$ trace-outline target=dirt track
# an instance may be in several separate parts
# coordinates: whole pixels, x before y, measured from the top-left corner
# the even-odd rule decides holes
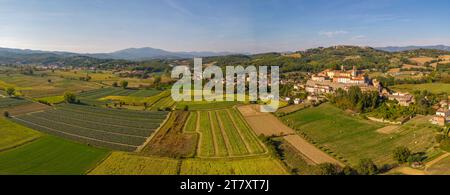
[[[276,136],[295,134],[293,130],[284,124],[276,117],[269,113],[263,113],[259,112],[259,105],[247,105],[245,106],[241,106],[237,108],[243,115],[246,120],[257,135],[263,134],[263,135],[267,136],[278,135]]]
[[[266,136],[278,135],[283,137],[286,141],[299,151],[304,156],[316,164],[325,163],[330,163],[337,164],[341,166],[345,166],[345,165],[327,154],[308,142],[300,136],[292,129],[283,123],[276,117],[269,113],[262,113],[258,111],[259,106],[255,105],[247,105],[238,107],[238,109],[243,115],[245,119],[256,133],[257,135],[262,134]]]
[[[288,135],[290,136],[285,136],[284,139],[293,146],[299,151],[306,157],[310,160],[317,164],[326,163],[331,163],[336,164],[341,166],[345,166],[344,164],[338,161],[308,142],[298,135]]]

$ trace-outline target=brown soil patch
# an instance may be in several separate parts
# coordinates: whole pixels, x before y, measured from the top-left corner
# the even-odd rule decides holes
[[[430,62],[434,60],[435,60],[435,58],[427,57],[417,57],[415,58],[410,58],[410,60],[419,64],[422,65],[428,62]]]
[[[425,69],[428,67],[416,65],[407,64],[403,64],[402,68],[405,69],[413,69],[411,68],[418,69]]]
[[[299,151],[307,158],[316,164],[327,163],[331,163],[336,164],[341,166],[345,166],[344,164],[338,161],[316,147],[302,138],[298,135],[288,135],[290,136],[285,136],[284,138],[287,142],[293,146]]]
[[[196,150],[198,135],[195,133],[183,133],[183,128],[189,114],[188,112],[176,111],[178,112],[173,112],[169,119],[166,122],[158,131],[145,147],[142,149],[141,154],[146,155],[155,155],[159,156],[176,158],[179,157],[190,157],[194,156]]]
[[[270,136],[275,135],[279,136],[284,135],[293,134],[296,132],[284,124],[276,117],[269,113],[265,113],[259,112],[259,105],[247,105],[245,106],[241,106],[237,108],[243,115],[245,119],[253,130],[254,130],[257,135],[261,135],[262,134],[266,136]]]
[[[43,111],[53,108],[51,107],[43,104],[37,103],[28,103],[30,104],[26,104],[13,107],[9,108],[2,109],[2,111],[7,111],[9,112],[11,116],[15,116],[30,113]]]
[[[401,126],[393,125],[392,126],[388,126],[378,129],[377,130],[378,133],[385,134],[390,134],[396,132],[396,129],[397,131],[400,127]]]

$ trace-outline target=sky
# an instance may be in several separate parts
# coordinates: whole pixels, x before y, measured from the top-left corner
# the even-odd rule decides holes
[[[321,46],[344,45],[354,45],[378,47],[384,46],[431,45],[441,44],[450,45],[450,1],[446,0],[125,0],[0,0],[0,47],[88,53],[110,52],[133,47],[150,47],[173,51],[220,51],[256,53],[274,51],[294,51]]]

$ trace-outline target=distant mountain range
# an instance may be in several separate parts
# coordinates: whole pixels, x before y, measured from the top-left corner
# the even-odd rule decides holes
[[[400,47],[396,46],[382,47],[374,48],[376,49],[389,52],[400,52],[413,50],[422,49],[433,49],[437,50],[450,51],[450,46],[440,45],[436,45],[432,46],[410,46]]]
[[[36,50],[22,49],[0,48],[0,57],[14,58],[15,57],[34,55],[41,54],[39,55],[54,56],[68,57],[79,56],[83,56],[101,59],[111,59],[134,60],[164,59],[190,58],[197,57],[221,56],[235,54],[237,53],[225,52],[174,52],[148,47],[142,48],[131,48],[109,53],[75,53],[69,52],[47,51]]]

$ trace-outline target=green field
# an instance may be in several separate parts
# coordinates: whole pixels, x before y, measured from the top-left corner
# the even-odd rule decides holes
[[[183,160],[180,173],[182,175],[284,175],[288,174],[282,165],[278,161],[273,159],[269,157],[260,157],[256,158],[241,159],[231,160],[215,160],[193,159]]]
[[[390,88],[393,90],[403,92],[409,92],[411,93],[416,90],[426,90],[433,93],[437,94],[441,93],[445,93],[450,94],[450,84],[442,83],[427,83],[425,84],[407,84],[391,86]]]
[[[37,132],[22,126],[16,124],[6,119],[0,117],[0,151],[1,151],[20,145],[33,140],[39,137],[41,134]]]
[[[384,127],[384,124],[374,122],[354,117],[349,115],[343,111],[329,104],[322,104],[321,106],[305,109],[281,118],[288,124],[295,127],[299,132],[303,132],[325,150],[326,148],[334,155],[341,156],[353,166],[362,158],[372,158],[377,164],[393,163],[392,154],[393,149],[398,146],[406,146],[416,152],[425,152],[433,146],[435,127],[429,123],[427,117],[419,117],[414,119],[402,126],[395,132],[388,134],[377,133],[377,129]]]
[[[234,108],[230,109],[191,112],[190,116],[186,124],[185,129],[186,132],[199,132],[201,136],[199,146],[198,155],[202,157],[215,157],[240,156],[260,154],[264,153],[265,149],[256,136],[237,111]],[[197,129],[197,121],[199,122],[198,127],[200,129]]]
[[[55,175],[64,174],[77,175],[84,174],[95,166],[108,155],[108,151],[106,150],[94,148],[84,145],[75,143],[54,137],[50,136],[45,136],[28,144],[6,151],[0,153],[0,174],[30,174],[34,175],[39,174],[44,174]]]
[[[154,157],[149,157],[139,156],[131,154],[120,152],[113,152],[109,157],[98,166],[91,172],[88,174],[97,175],[173,175],[177,174],[178,160],[166,158]]]
[[[48,97],[36,98],[35,101],[41,102],[49,104],[56,104],[64,102],[64,96],[50,96]]]
[[[136,148],[144,143],[154,130],[158,128],[165,118],[167,114],[166,112],[148,112],[125,110],[97,108],[95,107],[65,104],[58,106],[56,110],[51,110],[17,116],[14,120],[19,123],[34,129],[58,136],[93,145],[117,150],[128,151],[134,151]]]

